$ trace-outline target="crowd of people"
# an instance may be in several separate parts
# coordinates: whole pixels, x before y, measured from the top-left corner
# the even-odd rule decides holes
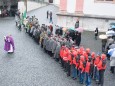
[[[57,26],[55,33],[55,36],[53,33],[53,26],[51,25],[48,26],[44,24],[43,23],[41,27],[39,24],[39,23],[38,19],[34,16],[30,17],[29,16],[26,18],[26,22],[24,22],[24,28],[23,28],[25,31],[27,33],[43,48],[44,52],[50,55],[50,57],[55,59],[55,61],[60,63],[62,67],[67,74],[67,76],[71,76],[74,80],[77,79],[79,79],[79,83],[81,84],[85,84],[87,86],[91,86],[91,80],[94,79],[99,86],[104,86],[104,72],[106,69],[106,55],[104,54],[99,54],[101,53],[96,54],[95,52],[90,52],[92,51],[88,48],[86,49],[82,46],[80,46],[81,37],[81,33],[79,32],[75,32],[74,38],[72,35],[71,37],[71,31],[67,31],[63,33],[63,27],[61,27]],[[76,27],[79,22],[76,22]]]

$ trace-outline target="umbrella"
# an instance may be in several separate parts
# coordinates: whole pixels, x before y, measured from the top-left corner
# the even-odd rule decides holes
[[[106,33],[107,36],[111,36],[115,35],[115,32],[112,30],[108,31]]]
[[[115,25],[111,25],[113,26],[110,28],[115,29]]]
[[[112,57],[114,57],[115,59],[115,50],[114,50],[111,56]]]
[[[115,47],[114,49],[110,49],[108,50],[108,54],[111,56],[115,50]]]
[[[72,27],[67,30],[74,30],[76,29]]]
[[[68,29],[64,27],[62,29],[64,32]]]
[[[111,24],[110,22],[110,26],[114,25],[115,27],[115,23],[113,21]]]
[[[111,49],[115,48],[115,44],[112,44],[108,47]]]
[[[81,32],[83,32],[83,28],[81,27],[77,28],[76,27],[76,31]]]
[[[106,34],[102,34],[98,36],[100,37],[98,38],[103,39],[107,39],[107,35]]]

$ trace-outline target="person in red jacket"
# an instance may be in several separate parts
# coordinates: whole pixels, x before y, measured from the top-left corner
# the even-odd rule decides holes
[[[90,51],[90,49],[88,48],[86,48],[86,56],[87,54],[86,59],[88,62],[88,57],[91,56]]]
[[[83,63],[85,62],[85,58],[82,54],[80,57],[80,60],[79,69],[80,77],[79,75],[80,83],[83,84],[84,82],[85,70],[85,66],[87,66]]]
[[[90,57],[86,63],[85,71],[86,77],[86,86],[91,86],[91,74],[92,70],[91,72],[92,68],[91,60]]]
[[[100,54],[98,53],[95,59],[94,64],[94,81],[95,79],[98,84],[99,78],[99,71],[97,70],[97,66],[101,58]]]
[[[65,48],[65,44],[64,46],[63,44],[60,50],[60,56],[61,66],[64,67],[63,58],[63,53]]]
[[[105,86],[103,85],[104,83],[104,74],[106,67],[106,56],[107,55],[103,54],[101,55],[101,59],[97,66],[97,68],[99,71],[99,86]]]
[[[62,58],[63,58],[64,69],[65,73],[67,70],[67,66],[66,65],[68,58],[68,54],[69,50],[66,46],[65,49],[64,49]]]
[[[86,61],[88,61],[88,55],[85,50],[84,52],[83,50],[83,56],[84,56]]]
[[[77,54],[78,52],[76,59],[76,64],[77,74],[78,78],[80,74],[79,71],[80,58],[80,53],[78,48],[77,50]]]
[[[71,67],[72,59],[72,55],[71,51],[68,52],[68,56],[67,69],[67,76],[70,76],[71,74]]]
[[[95,55],[96,57],[95,52],[92,52],[91,55],[92,60],[91,61],[92,67],[91,78],[95,77],[94,76],[94,69],[95,65],[94,67]]]
[[[71,67],[71,74],[73,79],[75,80],[77,78],[77,74],[76,63],[77,51],[75,50],[72,51],[73,57]]]

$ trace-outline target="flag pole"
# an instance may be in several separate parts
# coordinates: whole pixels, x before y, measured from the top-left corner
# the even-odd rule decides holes
[[[26,13],[27,11],[27,0],[25,0],[25,1]]]

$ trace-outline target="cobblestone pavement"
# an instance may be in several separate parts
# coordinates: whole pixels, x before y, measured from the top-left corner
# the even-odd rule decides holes
[[[0,86],[83,86],[79,84],[78,80],[72,80],[72,78],[71,77],[67,77],[66,74],[60,66],[60,64],[56,62],[45,53],[44,52],[40,47],[40,46],[35,43],[33,39],[28,36],[24,31],[21,32],[15,27],[14,18],[0,18]],[[81,45],[85,46],[86,48],[88,47],[92,49],[90,50],[97,52],[101,50],[101,41],[99,40],[94,40],[94,36],[93,32],[89,32],[85,31],[82,35],[82,41]],[[29,15],[34,15],[35,13],[38,18],[39,18],[40,24],[44,23],[48,23],[46,21],[46,18],[43,16],[46,16],[46,10],[51,10],[55,11],[55,14],[58,10],[58,8],[52,5],[49,5],[49,6],[38,9],[29,13]],[[15,53],[11,54],[7,54],[3,49],[4,45],[4,41],[3,39],[5,35],[7,35],[11,33],[14,39],[16,48]],[[108,63],[107,69],[105,73],[105,82],[104,86],[115,86],[115,74],[110,74],[109,69],[109,60]],[[53,14],[54,18],[55,18],[54,23],[55,25],[56,23],[56,16],[57,15]],[[92,85],[93,86],[97,86],[94,81]]]

